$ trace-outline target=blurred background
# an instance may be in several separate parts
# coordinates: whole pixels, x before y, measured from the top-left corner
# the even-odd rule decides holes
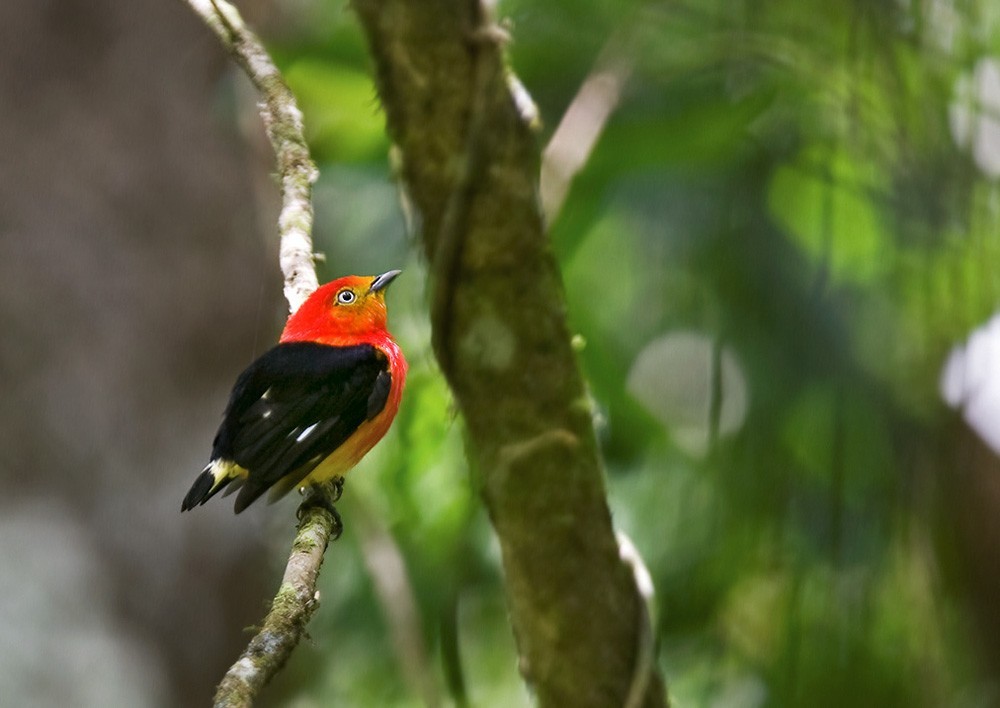
[[[591,135],[600,135],[551,224],[552,243],[563,266],[570,316],[597,409],[614,520],[642,552],[655,581],[659,659],[677,706],[1000,706],[1000,341],[1000,5],[990,0],[789,0],[785,2],[506,0],[496,10],[512,33],[510,60],[540,109],[544,146],[570,105],[584,106],[561,136],[585,152]],[[276,259],[277,186],[251,89],[182,2],[16,0],[0,4],[0,580],[0,703],[6,705],[163,706],[204,704],[274,594],[294,530],[295,498],[234,516],[226,500],[180,515],[180,500],[204,463],[230,387],[239,371],[275,341],[286,312]],[[265,693],[262,705],[528,705],[506,619],[498,551],[464,460],[461,425],[430,353],[423,266],[391,172],[390,152],[361,34],[345,2],[240,2],[298,94],[321,177],[315,191],[320,278],[405,268],[390,294],[391,324],[412,363],[406,398],[391,435],[351,475],[341,507],[347,531],[329,550],[320,582],[323,603],[288,667]],[[579,102],[594,69],[613,88]]]

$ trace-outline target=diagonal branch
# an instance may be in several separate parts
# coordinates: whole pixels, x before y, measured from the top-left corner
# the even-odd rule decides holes
[[[236,8],[224,0],[186,0],[215,34],[232,57],[245,71],[263,99],[259,107],[262,119],[276,155],[282,190],[282,206],[279,218],[280,248],[279,259],[285,282],[284,292],[292,313],[319,286],[313,262],[312,238],[313,210],[311,201],[312,185],[319,176],[303,136],[302,115],[292,93],[260,41],[244,23]]]
[[[278,224],[280,236],[279,260],[285,283],[284,290],[291,313],[319,286],[314,266],[311,234],[313,219],[311,198],[312,186],[318,174],[303,136],[302,117],[294,97],[258,38],[247,28],[235,7],[222,0],[186,0],[215,34],[236,62],[243,68],[263,98],[259,108],[269,138],[275,151],[282,189],[282,206]],[[336,495],[329,484],[313,489],[309,499],[299,508],[300,522],[281,583],[268,614],[246,649],[226,674],[217,689],[214,703],[216,707],[249,706],[260,691],[284,664],[300,640],[319,601],[316,582],[328,542],[340,534],[339,520],[329,511]]]
[[[213,705],[217,708],[231,708],[249,706],[267,683],[282,668],[305,633],[306,626],[319,604],[319,593],[316,589],[318,575],[328,542],[340,536],[338,521],[323,503],[311,503],[301,506],[301,519],[281,583],[267,615],[244,651],[227,672],[217,688]],[[329,489],[325,485],[314,489],[310,495],[329,495]]]
[[[416,596],[407,571],[403,554],[392,535],[361,499],[355,499],[354,509],[357,513],[359,537],[363,557],[388,626],[393,645],[404,679],[414,695],[421,697],[425,708],[436,708],[442,704],[432,663],[429,657]]]
[[[508,603],[520,657],[519,666],[541,706],[664,706],[663,680],[656,668],[645,608],[630,568],[623,563],[612,527],[587,395],[570,342],[560,275],[548,243],[538,197],[539,152],[529,112],[503,59],[503,36],[479,0],[353,0],[377,67],[377,83],[393,142],[398,146],[407,192],[419,214],[424,248],[435,276],[431,301],[434,351],[468,425],[470,458],[482,482],[480,491],[501,546]]]
[[[540,197],[547,224],[553,224],[561,210],[574,178],[588,160],[611,115],[619,104],[622,91],[632,75],[632,61],[626,51],[625,32],[619,31],[608,41],[597,60],[595,67],[588,76],[565,112],[543,153],[540,177]]]

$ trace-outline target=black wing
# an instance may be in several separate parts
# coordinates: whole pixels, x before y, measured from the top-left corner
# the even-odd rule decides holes
[[[234,461],[249,472],[234,505],[237,514],[271,487],[286,491],[300,483],[320,462],[341,445],[362,423],[378,414],[385,406],[391,382],[387,357],[372,345],[337,347],[305,342],[279,344],[252,363],[238,378],[213,445],[212,458]]]

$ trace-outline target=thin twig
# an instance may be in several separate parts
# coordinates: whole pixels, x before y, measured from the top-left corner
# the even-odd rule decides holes
[[[279,258],[284,280],[284,291],[291,313],[318,287],[311,237],[313,219],[312,186],[318,175],[303,135],[302,116],[294,97],[261,42],[246,26],[235,7],[222,0],[186,0],[218,37],[228,52],[244,70],[262,97],[259,109],[269,138],[275,151],[282,189],[282,206],[278,224],[280,237]],[[316,582],[328,542],[339,537],[339,522],[329,510],[336,499],[331,485],[319,485],[311,491],[311,497],[299,509],[300,522],[281,584],[266,618],[244,652],[223,678],[217,690],[214,703],[216,707],[249,706],[260,691],[285,663],[304,633],[306,625],[319,604]]]
[[[374,515],[364,501],[355,499],[354,509],[357,513],[359,537],[363,558],[390,631],[393,646],[405,680],[414,695],[420,696],[426,708],[437,708],[442,703],[436,677],[427,647],[416,595],[408,573],[402,551],[390,532]]]
[[[314,266],[311,232],[313,223],[312,185],[319,175],[311,158],[303,135],[302,116],[293,95],[259,39],[244,23],[236,8],[224,0],[186,0],[189,4],[213,31],[233,58],[245,71],[263,99],[259,109],[269,138],[275,151],[282,188],[282,206],[279,218],[280,247],[279,258],[285,282],[284,291],[291,313],[319,286]]]
[[[611,37],[600,54],[595,67],[586,79],[567,109],[544,151],[540,175],[540,196],[547,224],[553,224],[561,210],[573,179],[586,163],[610,117],[619,104],[621,93],[632,72],[632,61],[627,51],[623,34],[619,32]]]
[[[653,670],[655,659],[655,646],[653,629],[654,615],[654,587],[651,575],[641,556],[630,538],[619,529],[616,533],[621,560],[632,569],[636,588],[642,600],[638,605],[636,658],[634,663],[631,683],[624,708],[639,708],[643,705]]]
[[[261,690],[284,665],[305,632],[306,625],[319,605],[320,596],[316,588],[318,575],[328,542],[339,537],[340,529],[335,518],[323,502],[302,505],[301,519],[281,583],[269,612],[244,651],[227,672],[217,688],[214,701],[215,708],[229,708],[250,706]],[[318,485],[309,494],[326,496],[331,505],[333,497],[328,485]]]

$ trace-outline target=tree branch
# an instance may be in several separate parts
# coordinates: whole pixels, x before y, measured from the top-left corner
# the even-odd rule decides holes
[[[285,282],[284,291],[291,312],[296,311],[300,304],[319,286],[314,266],[311,232],[313,223],[312,186],[318,175],[303,135],[302,116],[292,93],[260,41],[244,23],[236,8],[224,0],[186,0],[215,34],[238,65],[242,67],[262,96],[263,102],[259,104],[260,113],[277,158],[277,165],[282,187],[282,207],[279,219],[280,248],[279,259]]]
[[[432,664],[429,658],[418,604],[402,552],[389,530],[373,514],[363,500],[355,499],[354,509],[357,513],[359,536],[363,558],[385,617],[404,680],[412,692],[421,698],[425,708],[436,708],[442,704]]]
[[[282,189],[282,206],[278,224],[280,237],[279,259],[284,278],[284,291],[291,313],[319,286],[314,266],[311,234],[313,219],[311,196],[312,186],[318,175],[303,135],[302,118],[294,97],[258,38],[247,28],[235,7],[222,0],[186,0],[221,41],[224,47],[247,74],[263,98],[259,108],[269,138],[275,151]],[[318,605],[317,578],[328,542],[340,536],[339,520],[328,510],[337,499],[331,484],[314,486],[310,498],[299,507],[300,521],[281,584],[265,619],[246,649],[225,675],[217,689],[214,703],[216,707],[249,706],[260,691],[285,663],[305,632],[305,627]]]
[[[665,705],[665,692],[652,655],[645,610],[631,570],[623,563],[612,528],[587,394],[571,347],[560,275],[546,238],[538,196],[539,151],[523,95],[513,92],[501,47],[503,36],[479,2],[467,0],[353,0],[376,62],[378,86],[393,139],[399,149],[408,194],[421,216],[423,244],[433,270],[432,320],[435,352],[468,425],[473,465],[482,478],[480,491],[501,544],[510,613],[520,655],[520,668],[542,706]]]
[[[321,504],[303,505],[300,522],[282,580],[269,612],[244,651],[227,672],[218,686],[214,700],[214,708],[231,708],[249,706],[267,683],[284,665],[299,642],[312,615],[318,606],[320,597],[316,587],[319,572],[328,542],[339,537],[340,528],[334,516]],[[314,488],[311,494],[331,494],[325,484]]]
[[[623,88],[632,74],[632,62],[625,49],[627,43],[621,30],[607,42],[592,70],[564,114],[543,153],[540,177],[540,192],[543,211],[548,224],[554,223],[562,207],[574,177],[586,163],[612,113],[618,106]]]

